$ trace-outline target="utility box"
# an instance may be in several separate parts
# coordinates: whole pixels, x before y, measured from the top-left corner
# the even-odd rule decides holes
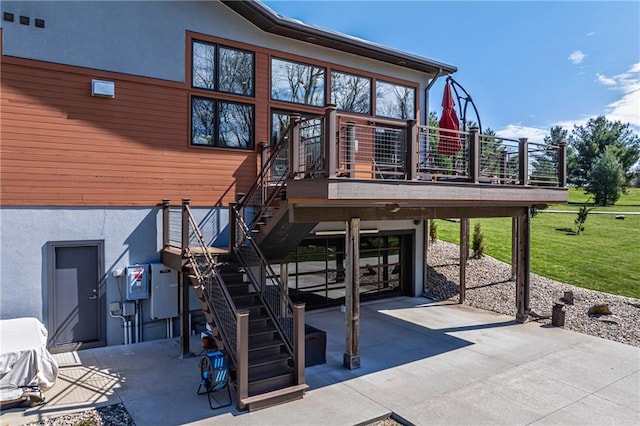
[[[149,296],[149,264],[137,264],[126,267],[126,300],[134,300],[147,299]]]
[[[153,319],[164,319],[178,317],[178,276],[176,271],[162,264],[150,263],[151,277],[151,288],[150,311],[150,317]]]

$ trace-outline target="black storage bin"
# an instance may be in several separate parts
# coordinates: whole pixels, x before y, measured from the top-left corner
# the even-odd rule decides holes
[[[306,324],[305,325],[305,367],[322,364],[326,364],[326,332]]]

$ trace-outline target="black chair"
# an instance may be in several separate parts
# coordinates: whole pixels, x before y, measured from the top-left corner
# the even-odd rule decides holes
[[[232,402],[229,381],[229,372],[225,355],[220,351],[212,351],[203,356],[199,364],[201,375],[201,381],[197,391],[198,396],[207,393],[209,404],[211,409],[215,409],[230,406]],[[229,403],[224,404],[220,404],[218,400],[214,397],[219,404],[215,408],[212,403],[212,398],[211,394],[227,387]]]

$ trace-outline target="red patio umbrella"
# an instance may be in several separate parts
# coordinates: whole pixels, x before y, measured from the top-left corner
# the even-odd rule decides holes
[[[441,154],[447,156],[453,156],[462,148],[458,131],[459,131],[459,120],[455,108],[455,102],[451,93],[450,83],[447,80],[444,90],[442,102],[443,111],[439,123],[440,130],[439,133],[439,141],[437,151]]]

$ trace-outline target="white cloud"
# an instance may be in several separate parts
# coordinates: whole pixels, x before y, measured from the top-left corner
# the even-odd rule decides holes
[[[578,50],[571,53],[568,58],[574,65],[580,64],[584,59],[586,56],[582,51]]]
[[[599,73],[596,73],[596,75],[598,82],[604,85],[611,86],[616,85],[617,83],[615,79],[609,78]]]
[[[519,124],[509,124],[504,128],[496,131],[496,136],[512,139],[525,138],[532,142],[543,142],[545,136],[549,134],[550,129],[547,129],[530,126],[527,126]]]
[[[611,77],[607,77],[600,74],[596,74],[598,81],[614,90],[621,92],[622,96],[621,98],[607,105],[605,109],[605,114],[609,120],[618,121],[625,123],[629,123],[634,126],[640,128],[640,62],[632,65],[628,71]]]
[[[593,31],[589,32],[585,35],[588,37],[590,37],[594,35],[596,33]]]

